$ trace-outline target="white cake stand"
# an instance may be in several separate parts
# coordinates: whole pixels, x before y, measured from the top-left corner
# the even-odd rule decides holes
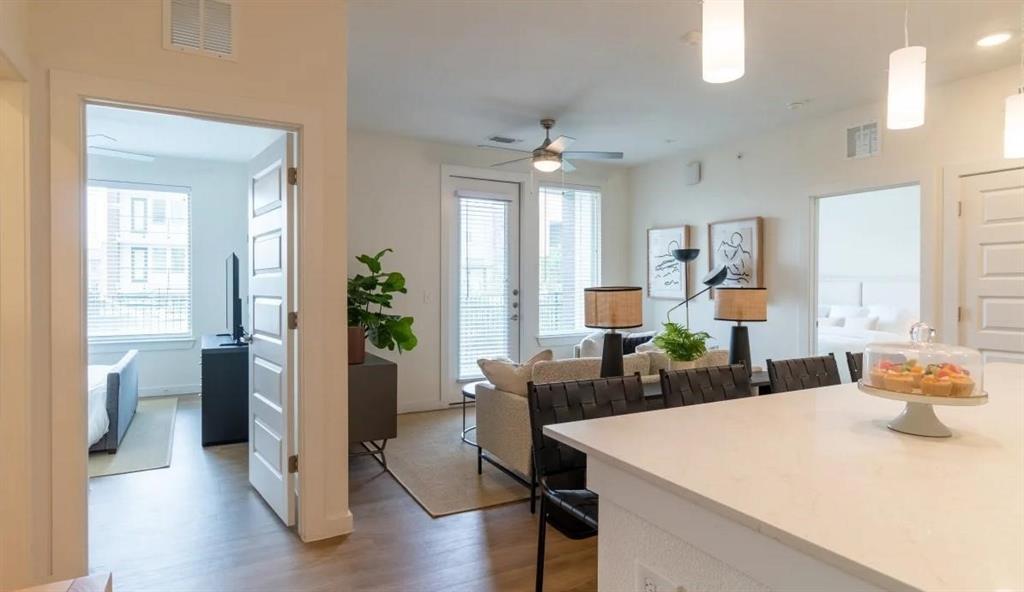
[[[988,393],[967,397],[942,397],[902,393],[877,388],[866,384],[861,379],[857,385],[862,392],[878,397],[907,402],[906,406],[900,414],[887,424],[890,429],[907,434],[930,437],[952,437],[952,431],[937,418],[932,405],[959,406],[973,406],[982,405],[988,402]]]

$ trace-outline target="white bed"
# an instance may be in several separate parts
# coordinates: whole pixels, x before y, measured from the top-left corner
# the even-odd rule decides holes
[[[107,374],[111,366],[105,365],[88,365],[88,384],[87,388],[88,408],[88,446],[92,446],[104,436],[109,429],[109,418],[107,408]]]

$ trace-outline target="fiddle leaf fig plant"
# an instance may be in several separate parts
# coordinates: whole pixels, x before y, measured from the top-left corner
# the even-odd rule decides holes
[[[707,332],[693,332],[679,324],[671,322],[663,323],[663,331],[653,338],[653,343],[661,349],[674,361],[694,361],[703,356],[707,351],[707,340],[712,338]]]
[[[355,258],[367,268],[367,274],[361,273],[349,278],[347,288],[347,304],[348,326],[353,327],[361,327],[369,341],[377,348],[390,350],[407,351],[414,349],[419,342],[412,329],[414,318],[385,312],[391,309],[394,293],[407,293],[405,276],[398,272],[385,272],[380,259],[387,253],[392,252],[391,248],[382,250],[373,256],[363,254]]]

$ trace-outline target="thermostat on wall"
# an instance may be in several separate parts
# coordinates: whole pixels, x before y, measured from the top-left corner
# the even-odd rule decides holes
[[[686,185],[697,185],[701,180],[701,161],[692,161],[687,164],[685,174],[685,181]]]

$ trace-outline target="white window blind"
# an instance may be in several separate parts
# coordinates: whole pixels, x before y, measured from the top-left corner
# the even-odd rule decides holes
[[[508,232],[512,203],[502,200],[460,196],[458,200],[459,231],[458,374],[459,380],[471,380],[482,376],[476,361],[481,358],[504,357],[514,359],[512,348],[512,330],[509,320],[513,313],[510,296],[510,242]]]
[[[91,340],[116,340],[191,337],[190,198],[187,189],[96,181],[90,181],[87,196],[87,238],[88,276],[87,295],[88,335]]]
[[[576,334],[588,331],[584,326],[584,288],[600,285],[601,252],[600,247],[600,193],[592,189],[552,186],[541,186],[539,193],[539,336],[548,336]]]

